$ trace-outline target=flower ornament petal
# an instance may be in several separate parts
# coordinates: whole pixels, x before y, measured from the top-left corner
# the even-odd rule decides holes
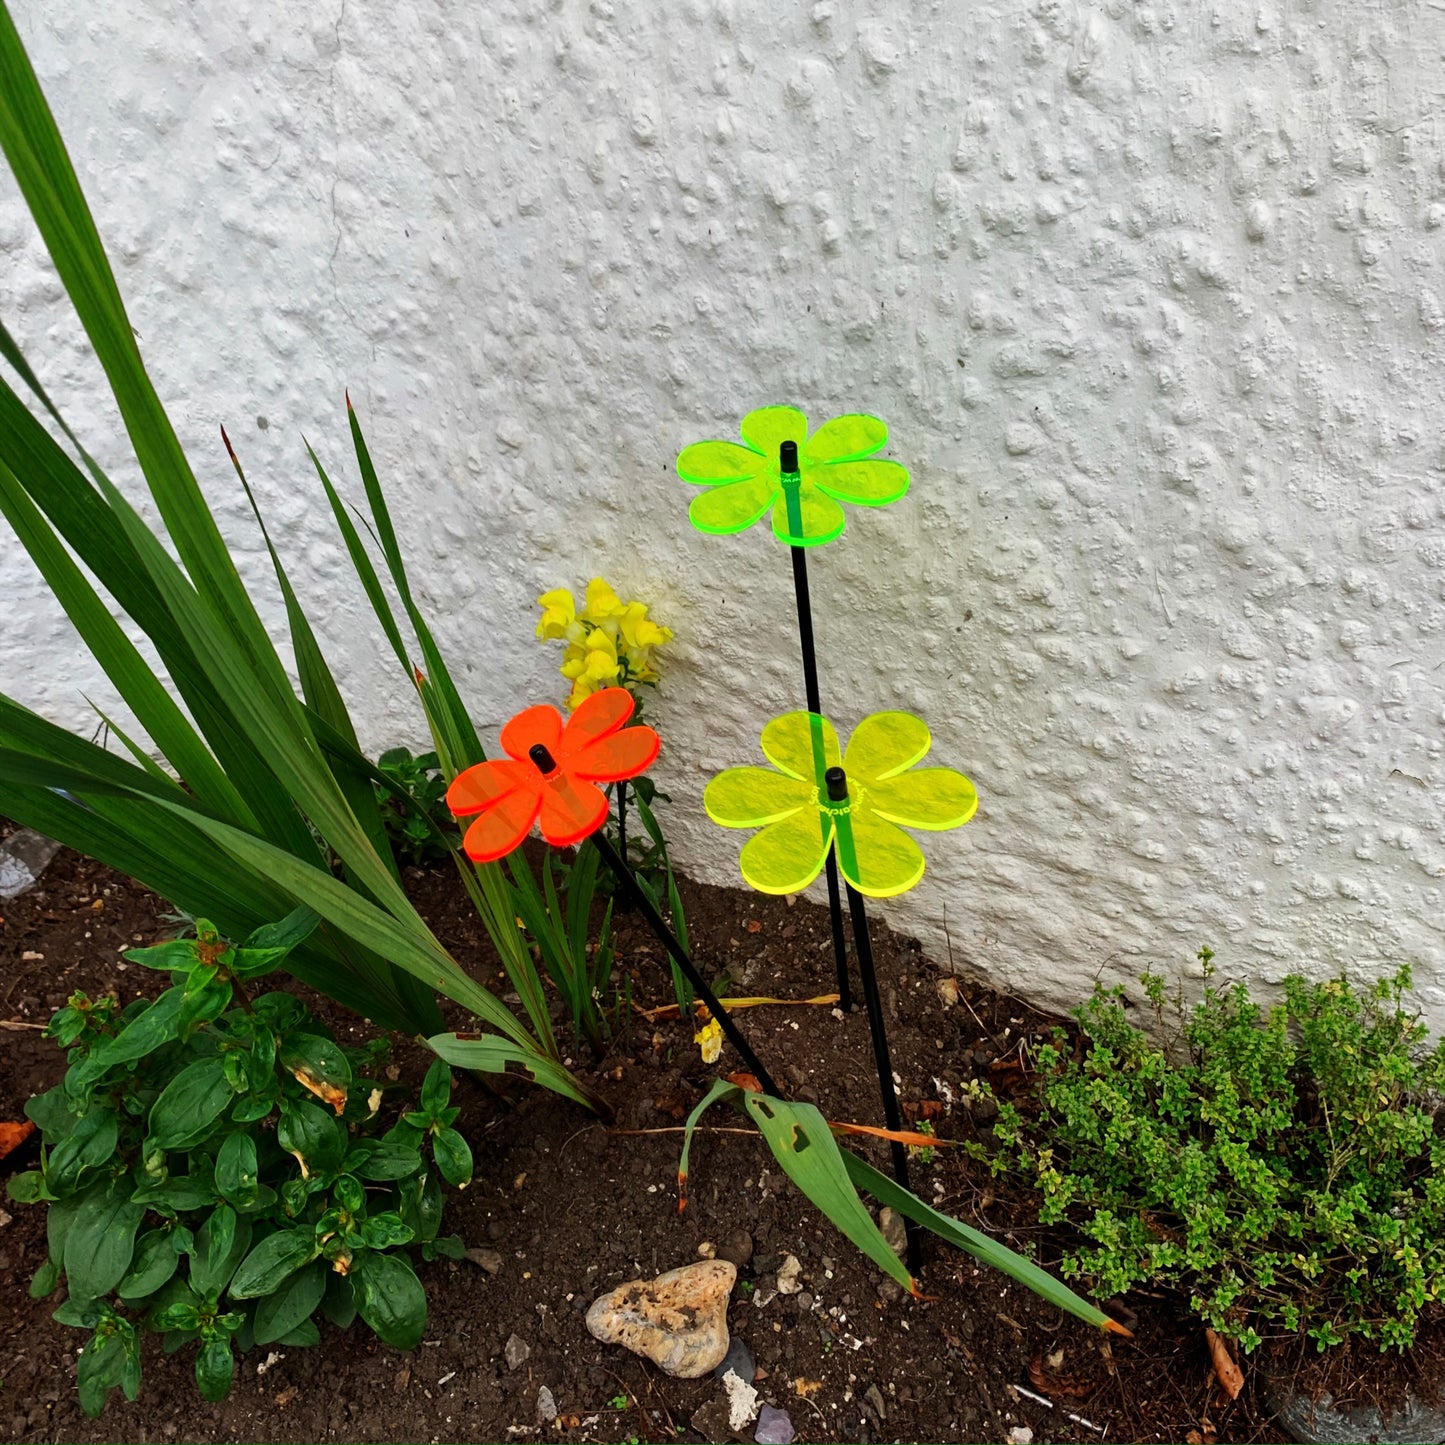
[[[748,447],[760,453],[772,464],[777,464],[781,442],[792,440],[802,445],[807,436],[807,419],[804,413],[790,406],[771,406],[752,411],[745,416],[740,427],[741,436]]]
[[[493,807],[507,797],[521,790],[537,790],[537,780],[527,764],[510,759],[502,760],[489,760],[466,770],[451,783],[446,796],[448,806],[455,816],[462,817]]]
[[[870,715],[862,720],[851,736],[843,760],[843,765],[851,781],[870,784],[897,775],[912,767],[928,753],[931,745],[931,736],[927,725],[914,715],[898,711],[885,711]]]
[[[536,769],[528,762],[505,759],[486,761],[464,771],[454,779],[447,792],[447,805],[458,819],[476,813],[482,814],[467,830],[462,843],[468,855],[478,862],[495,861],[519,845],[536,819],[542,803],[542,783]]]
[[[832,498],[856,505],[875,506],[887,505],[903,497],[909,489],[909,473],[901,464],[885,460],[851,461],[817,467],[809,472],[809,477],[821,492]]]
[[[567,721],[559,745],[562,756],[574,755],[593,741],[616,732],[621,729],[632,714],[635,704],[630,694],[624,688],[611,688],[594,693]]]
[[[722,483],[694,498],[689,508],[689,519],[694,527],[706,533],[725,535],[744,530],[754,524],[771,506],[781,489],[781,484],[774,476],[762,475],[731,483]]]
[[[812,883],[822,869],[833,834],[833,821],[830,815],[815,808],[807,808],[764,828],[745,843],[740,853],[740,866],[743,877],[757,891],[777,895],[800,892]]]
[[[705,787],[703,801],[709,818],[721,826],[736,828],[757,828],[787,818],[815,801],[815,788],[806,781],[763,768],[746,766],[732,768],[715,776]]]
[[[543,837],[554,846],[565,847],[578,843],[596,831],[603,823],[609,811],[606,796],[592,783],[560,770],[543,781],[540,804],[540,826]]]
[[[570,773],[579,780],[617,782],[632,778],[644,772],[658,756],[661,744],[657,733],[649,727],[641,725],[598,739],[571,756],[568,764]]]
[[[916,841],[899,827],[869,811],[864,807],[839,820],[837,843],[839,867],[844,877],[859,893],[876,898],[887,898],[909,891],[922,878],[925,868],[924,856]]]
[[[479,863],[496,861],[514,850],[525,838],[536,820],[542,804],[542,789],[515,792],[484,812],[467,829],[463,838],[463,846],[469,857]]]
[[[752,479],[766,468],[770,459],[754,449],[733,442],[710,440],[689,445],[679,455],[675,464],[679,477],[688,483],[711,486]]]
[[[972,782],[962,774],[946,767],[915,770],[873,785],[867,790],[866,805],[871,813],[907,827],[935,831],[949,830],[966,824],[975,814],[978,804],[977,792]]]
[[[791,546],[807,547],[823,545],[837,538],[845,529],[846,517],[839,503],[824,492],[810,477],[806,475],[796,484],[779,483],[781,494],[774,504],[772,514],[772,530],[779,539]]]
[[[830,420],[817,429],[802,448],[802,458],[805,463],[843,463],[870,456],[886,444],[888,435],[887,425],[879,419],[865,414],[848,414]]]
[[[500,734],[500,743],[505,752],[513,759],[524,762],[529,761],[529,750],[538,743],[554,753],[559,745],[562,733],[562,720],[556,709],[548,704],[539,704],[517,714],[504,725]]]
[[[761,736],[762,752],[774,766],[791,777],[805,780],[812,786],[821,787],[826,769],[843,762],[836,731],[827,717],[803,711],[794,711],[775,718],[764,726]]]

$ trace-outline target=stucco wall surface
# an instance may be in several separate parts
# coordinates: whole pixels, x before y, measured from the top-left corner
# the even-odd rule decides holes
[[[1228,974],[1268,983],[1292,969],[1369,973],[1409,959],[1435,1024],[1444,1025],[1445,451],[1440,431],[1445,309],[1445,9],[1435,0],[859,3],[357,0],[16,0],[17,13],[111,249],[145,354],[247,572],[270,595],[266,567],[216,436],[224,420],[271,515],[370,745],[423,740],[420,721],[365,611],[304,456],[302,433],[349,479],[342,387],[360,409],[432,615],[481,722],[565,687],[531,635],[538,592],[603,572],[678,632],[657,706],[675,852],[700,877],[733,880],[738,839],[706,823],[699,793],[713,770],[754,760],[761,722],[801,701],[787,554],[761,530],[726,540],[693,534],[672,459],[689,440],[728,435],[751,406],[790,400],[817,420],[858,408],[886,418],[914,490],[812,558],[825,706],[845,728],[885,705],[918,710],[933,724],[936,757],[971,774],[984,802],[965,831],[925,840],[930,874],[885,913],[957,963],[1054,1004],[1147,966],[1178,972],[1207,941]],[[0,311],[101,458],[128,479],[111,410],[7,177],[0,193]],[[108,692],[13,543],[4,546],[0,687],[78,729]]]

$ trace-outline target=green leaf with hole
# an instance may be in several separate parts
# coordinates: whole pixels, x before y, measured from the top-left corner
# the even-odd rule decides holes
[[[426,1297],[422,1285],[409,1264],[399,1256],[366,1251],[356,1255],[349,1277],[353,1285],[358,1313],[382,1340],[398,1349],[413,1349],[420,1343],[426,1321]]]
[[[469,1146],[461,1134],[452,1127],[439,1129],[432,1137],[433,1156],[438,1170],[446,1181],[455,1188],[463,1189],[471,1182],[473,1171],[473,1157]]]
[[[237,1209],[247,1209],[255,1200],[259,1190],[258,1156],[255,1140],[250,1134],[238,1131],[227,1136],[217,1154],[214,1173],[216,1191]]]

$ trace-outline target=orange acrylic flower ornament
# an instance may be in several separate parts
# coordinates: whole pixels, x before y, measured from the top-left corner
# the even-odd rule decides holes
[[[458,818],[477,815],[462,839],[464,850],[475,863],[496,861],[517,847],[537,822],[546,841],[558,847],[575,844],[599,829],[607,815],[609,803],[597,784],[627,780],[644,772],[659,755],[659,735],[650,726],[623,727],[633,712],[633,697],[624,688],[609,688],[590,694],[565,723],[555,707],[540,704],[518,713],[502,729],[500,739],[506,758],[485,761],[460,773],[447,790],[447,805]]]

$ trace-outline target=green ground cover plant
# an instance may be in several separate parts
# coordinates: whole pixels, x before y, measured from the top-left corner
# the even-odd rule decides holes
[[[1041,1190],[1043,1222],[1075,1224],[1082,1241],[1062,1262],[1065,1275],[1086,1278],[1101,1297],[1147,1284],[1182,1288],[1206,1323],[1250,1352],[1268,1338],[1307,1335],[1321,1350],[1355,1336],[1384,1348],[1408,1349],[1445,1290],[1445,1142],[1437,1125],[1445,1086],[1445,1040],[1430,1044],[1426,1027],[1408,1001],[1409,969],[1362,989],[1341,978],[1315,983],[1295,975],[1284,980],[1282,1001],[1266,1010],[1243,984],[1218,984],[1210,950],[1203,949],[1205,991],[1193,1009],[1167,997],[1164,979],[1146,974],[1142,981],[1159,1033],[1153,1039],[1128,1015],[1122,989],[1101,990],[1076,1013],[1082,1034],[1076,1049],[1062,1031],[1036,1055],[1035,1098],[999,1106],[993,1168],[1020,1171]]]
[[[30,1287],[37,1299],[66,1285],[55,1319],[90,1332],[78,1359],[77,1384],[83,1409],[98,1416],[114,1387],[134,1401],[141,1383],[140,1337],[148,1331],[161,1333],[167,1352],[193,1345],[199,1393],[212,1402],[230,1393],[236,1351],[273,1343],[297,1347],[318,1343],[317,1313],[346,1328],[357,1316],[391,1346],[414,1348],[425,1329],[426,1297],[405,1250],[414,1244],[425,1259],[462,1255],[461,1240],[441,1237],[442,1181],[463,1188],[473,1175],[470,1149],[455,1129],[449,1068],[435,1061],[414,1110],[385,1109],[387,1044],[344,1049],[293,995],[252,989],[316,928],[316,915],[302,910],[234,946],[201,920],[192,936],[129,952],[130,961],[169,973],[172,985],[153,1001],[73,996],[46,1031],[69,1053],[65,1080],[26,1105],[43,1138],[41,1167],[9,1182],[17,1202],[46,1202],[49,1254]]]

